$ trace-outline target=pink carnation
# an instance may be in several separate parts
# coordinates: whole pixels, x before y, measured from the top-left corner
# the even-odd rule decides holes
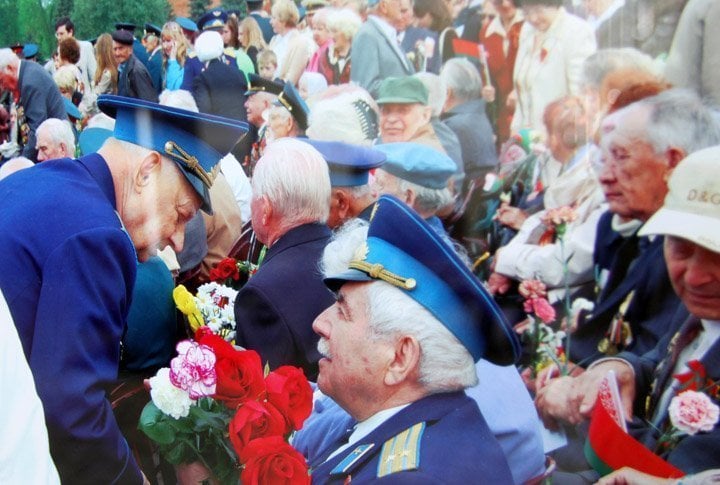
[[[671,401],[668,410],[671,421],[674,427],[690,435],[694,435],[701,431],[707,432],[712,430],[718,421],[720,413],[720,408],[714,404],[706,394],[695,391],[689,390],[681,393],[674,397]]]
[[[548,209],[543,216],[542,219],[543,224],[548,227],[571,223],[577,219],[577,213],[573,207],[566,206],[556,208]]]
[[[216,381],[216,374],[215,367],[216,357],[211,348],[189,340],[177,343],[178,356],[173,359],[170,364],[170,379],[173,385],[188,392],[191,399],[197,399],[204,396],[209,396],[215,393]]]
[[[524,306],[524,310],[528,313],[533,313],[544,323],[548,324],[554,321],[556,317],[555,309],[550,304],[546,298],[533,298],[525,301]]]
[[[532,280],[524,280],[520,283],[518,292],[519,291],[520,295],[527,299],[531,299],[542,298],[546,297],[547,293],[546,285],[542,282],[533,278]]]

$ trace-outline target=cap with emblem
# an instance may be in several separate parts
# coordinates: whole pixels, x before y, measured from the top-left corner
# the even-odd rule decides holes
[[[308,124],[309,108],[292,83],[286,82],[283,87],[283,91],[278,95],[278,99],[275,104],[284,106],[291,114],[302,130],[307,130]]]
[[[116,30],[110,35],[114,41],[127,46],[132,46],[134,42],[134,38],[131,32],[126,30]]]
[[[123,30],[131,32],[134,32],[136,28],[136,25],[132,23],[124,22],[118,22],[116,23],[115,24],[115,29],[118,30]]]
[[[308,143],[318,150],[328,164],[330,172],[331,187],[349,187],[365,185],[369,182],[369,170],[382,166],[386,157],[384,153],[375,149],[336,141],[324,141],[308,139],[301,140]]]
[[[200,30],[220,29],[224,26],[228,19],[228,15],[226,11],[222,9],[212,9],[201,16],[198,20],[197,25]]]
[[[427,188],[436,189],[442,189],[446,187],[449,179],[457,169],[455,162],[445,154],[431,147],[417,143],[407,142],[398,142],[376,145],[375,148],[385,154],[387,158],[382,169],[397,177]]]
[[[428,104],[429,95],[427,89],[420,79],[413,76],[406,76],[404,77],[390,77],[383,80],[378,89],[378,94],[377,103],[381,105],[389,103],[398,104],[406,104],[419,103],[424,105]]]
[[[208,213],[212,213],[209,191],[217,172],[219,160],[231,150],[242,136],[248,131],[248,125],[243,122],[166,106],[138,99],[111,95],[100,95],[97,101],[98,106],[103,112],[116,120],[113,134],[114,138],[141,146],[153,150],[174,161],[202,199],[202,209]]]
[[[476,361],[482,358],[497,364],[506,365],[514,363],[519,357],[521,349],[517,337],[508,324],[492,297],[451,247],[412,209],[396,198],[384,194],[377,202],[371,219],[366,241],[356,252],[346,272],[328,277],[324,281],[331,290],[336,291],[346,282],[356,282],[383,281],[399,288],[408,296],[424,307],[460,341]]]
[[[161,34],[162,29],[158,26],[154,24],[150,23],[145,23],[144,27],[145,33],[146,34],[150,34],[155,35],[159,37]]]
[[[244,94],[247,96],[260,92],[268,92],[272,94],[278,95],[283,91],[284,83],[266,79],[254,73],[249,73],[248,78],[249,78],[248,89]]]
[[[668,181],[668,191],[663,205],[647,222],[639,231],[640,236],[659,234],[673,236],[686,239],[711,251],[720,253],[720,185],[720,145],[697,151],[687,156],[672,172]]]
[[[190,19],[185,17],[176,17],[175,22],[183,29],[190,32],[198,32],[198,27],[196,23]]]

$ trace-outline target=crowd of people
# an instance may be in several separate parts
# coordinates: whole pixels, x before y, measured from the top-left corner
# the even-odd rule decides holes
[[[171,362],[178,340],[188,338],[172,299],[176,284],[193,289],[210,280],[213,269],[228,256],[258,265],[234,298],[235,345],[256,351],[269,368],[297,365],[315,386],[313,414],[291,440],[310,466],[312,483],[583,483],[626,484],[715,483],[720,481],[720,71],[712,26],[720,17],[720,3],[709,0],[247,0],[247,16],[214,7],[195,20],[175,15],[163,25],[119,23],[90,42],[77,39],[71,18],[56,21],[57,48],[44,64],[32,44],[0,48],[0,250],[0,386],[3,396],[0,419],[10,444],[0,447],[0,481],[36,483],[167,483],[175,478],[139,454],[136,409],[112,392],[119,383],[140,383],[134,399],[148,399],[141,382]],[[611,461],[596,452],[597,411],[608,388],[617,389],[614,407],[626,431],[610,445],[616,449]],[[678,424],[678,398],[691,391],[706,397],[704,424],[685,432]],[[672,475],[632,459],[637,449],[664,461]]]

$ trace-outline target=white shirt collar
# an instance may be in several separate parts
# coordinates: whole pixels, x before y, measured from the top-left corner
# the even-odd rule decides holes
[[[499,15],[496,15],[490,23],[487,28],[486,33],[486,37],[495,34],[499,35],[503,38],[507,36],[507,33],[503,26],[502,22]],[[512,26],[524,20],[521,10],[518,8],[515,15],[512,20],[510,25]]]

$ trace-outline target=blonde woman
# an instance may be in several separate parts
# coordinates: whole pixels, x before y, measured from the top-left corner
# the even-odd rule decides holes
[[[272,5],[271,16],[271,24],[276,35],[271,39],[270,48],[276,53],[278,60],[278,66],[276,76],[296,86],[300,77],[307,66],[311,54],[307,40],[298,30],[299,14],[298,8],[292,0],[278,0]]]
[[[163,58],[162,75],[164,89],[173,90],[180,89],[183,81],[184,66],[188,53],[187,42],[179,25],[175,22],[166,22],[161,33],[161,41]]]
[[[248,55],[251,59],[255,68],[255,72],[258,72],[257,55],[261,50],[268,48],[268,44],[264,40],[262,32],[258,23],[252,16],[248,16],[239,23],[238,32],[238,39]]]
[[[97,63],[97,67],[93,81],[94,91],[97,95],[104,94],[117,94],[118,74],[117,65],[113,53],[113,42],[110,34],[104,33],[98,37],[95,46],[95,55]]]

